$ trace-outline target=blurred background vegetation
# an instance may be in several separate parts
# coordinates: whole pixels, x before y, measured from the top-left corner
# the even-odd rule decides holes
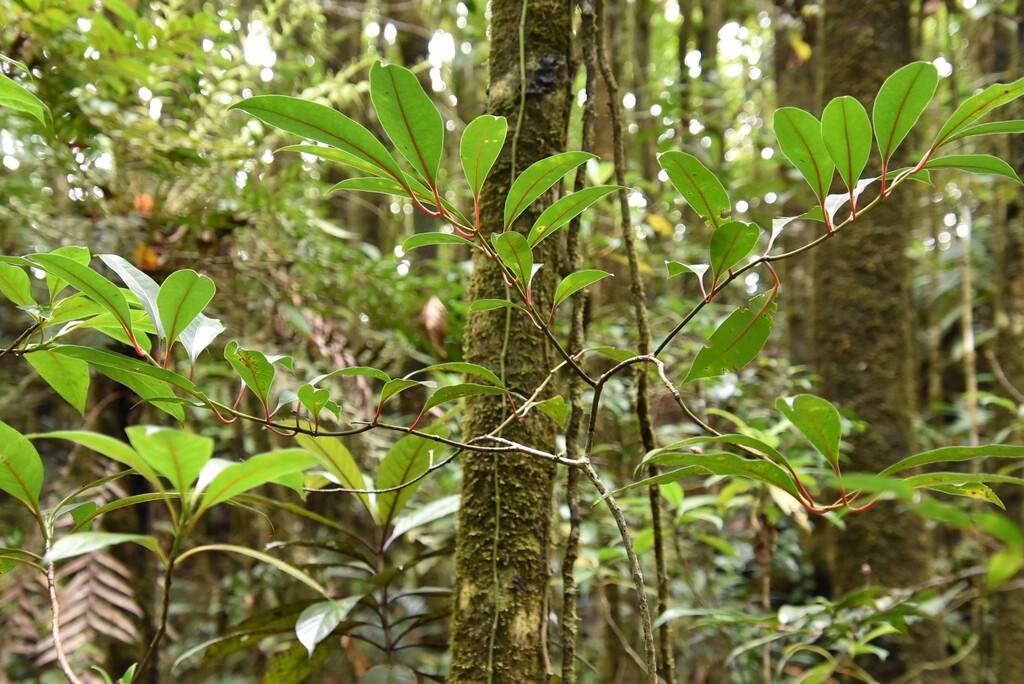
[[[374,130],[367,80],[370,65],[379,58],[413,68],[455,132],[486,109],[487,2],[419,0],[236,0],[0,0],[0,53],[28,65],[31,77],[4,63],[0,69],[28,86],[53,111],[53,128],[0,109],[0,254],[20,254],[74,244],[124,256],[159,281],[175,269],[192,268],[215,279],[219,291],[211,310],[243,344],[290,355],[310,375],[350,365],[374,365],[396,376],[461,354],[469,255],[454,248],[405,254],[397,247],[408,234],[433,227],[406,202],[373,194],[325,194],[343,173],[312,158],[274,151],[293,140],[227,108],[253,94],[290,94],[329,104]],[[834,596],[822,542],[832,522],[812,519],[754,482],[694,481],[662,487],[668,512],[671,580],[679,682],[764,682],[765,659],[786,679],[802,677],[824,658],[846,663],[887,647],[876,626],[927,614],[942,624],[948,660],[934,665],[950,678],[920,681],[1008,682],[1002,673],[1023,671],[1024,650],[999,641],[1012,624],[998,605],[1024,601],[1010,546],[1021,544],[1019,497],[1006,498],[1011,515],[973,535],[929,521],[930,580],[879,603],[869,567],[861,595]],[[792,104],[815,111],[822,74],[818,60],[824,5],[804,0],[609,0],[606,32],[627,118],[631,206],[646,274],[653,327],[667,331],[699,295],[695,283],[664,279],[663,261],[700,262],[709,233],[658,174],[656,153],[679,148],[703,158],[728,185],[737,217],[764,226],[807,205],[807,189],[783,172],[769,125],[773,107]],[[270,544],[344,594],[377,586],[344,637],[309,660],[290,636],[295,614],[310,597],[269,568],[233,559],[198,560],[182,573],[174,595],[173,637],[163,682],[353,681],[375,665],[405,663],[426,680],[443,677],[454,522],[443,517],[385,548],[371,519],[347,496],[316,495],[304,505],[316,515],[254,517],[228,510],[209,516],[204,533],[214,540]],[[904,193],[913,335],[904,360],[913,368],[914,434],[920,447],[1019,439],[1024,369],[1016,314],[1022,303],[1024,226],[1017,186],[946,174],[937,185]],[[814,388],[812,334],[814,272],[809,261],[785,264],[781,321],[766,353],[751,368],[702,384],[699,403],[718,428],[753,430],[799,457],[800,446],[774,408],[774,398]],[[945,75],[928,128],[978,86],[1020,77],[1022,11],[1018,3],[992,0],[921,0],[911,3],[912,51]],[[148,559],[121,548],[64,568],[71,606],[64,631],[80,667],[99,662],[115,670],[133,661],[151,615]],[[609,519],[589,514],[582,529],[580,676],[586,682],[639,682],[638,630],[621,543]],[[78,426],[120,435],[126,425],[164,420],[117,385],[96,381],[84,421],[32,374],[16,375],[5,364],[0,389],[0,416],[24,432]],[[55,682],[41,587],[13,573],[0,578],[0,679],[16,682]],[[610,205],[585,218],[586,263],[616,273],[592,292],[587,315],[593,344],[630,347],[633,331],[623,254]],[[630,482],[640,454],[627,379],[606,400],[609,409],[595,454],[618,486]],[[227,459],[267,449],[276,438],[243,424],[219,427],[206,417],[201,427]],[[47,469],[71,480],[102,473],[87,452],[52,450]],[[458,493],[458,469],[452,466],[426,482],[415,495],[418,506]],[[655,396],[659,442],[676,441],[696,429]],[[376,432],[345,444],[368,471],[394,443]],[[610,126],[601,122],[590,182],[604,182],[612,175]],[[720,315],[766,285],[753,276],[709,309]],[[0,546],[15,546],[25,532],[0,498]],[[623,502],[634,510],[639,551],[650,549],[644,496]],[[373,404],[367,387],[351,382],[344,410],[363,416]],[[0,302],[0,339],[12,339],[24,325],[13,305]],[[1024,157],[1011,140],[985,138],[981,149],[1021,163]],[[109,518],[108,529],[160,528],[161,520]],[[685,362],[701,342],[695,333],[669,353],[667,360]],[[985,581],[993,552],[1009,557],[1000,582]],[[363,549],[339,542],[333,524],[372,542]],[[560,505],[554,541],[561,544],[569,512]],[[197,370],[214,387],[217,363]],[[710,333],[715,317],[707,316],[691,332]],[[569,137],[579,145],[578,112]],[[864,427],[850,412],[849,431]]]

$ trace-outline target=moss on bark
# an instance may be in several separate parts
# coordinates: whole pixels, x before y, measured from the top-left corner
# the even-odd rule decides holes
[[[456,548],[455,607],[449,682],[536,682],[546,680],[542,656],[546,598],[549,574],[548,550],[554,468],[551,463],[524,455],[475,453],[463,457],[463,487]],[[564,0],[529,0],[525,23],[524,62],[527,79],[521,84],[519,36],[522,0],[495,0],[492,4],[489,112],[509,117],[509,139],[484,188],[480,207],[484,235],[500,230],[504,201],[513,175],[539,159],[564,150],[570,99],[570,68],[571,4]],[[496,311],[472,314],[466,328],[465,359],[503,373],[509,387],[530,391],[544,380],[552,363],[544,338],[523,315]],[[467,437],[486,434],[508,415],[504,402],[483,396],[469,401],[464,430]],[[534,280],[534,300],[540,308],[551,304],[557,268],[557,241],[551,238],[535,250],[535,262],[546,264]],[[505,298],[507,290],[500,272],[493,262],[476,255],[470,289],[470,298]],[[553,426],[541,415],[511,424],[502,436],[543,449],[553,449]],[[516,229],[528,229],[540,212],[532,208],[517,222]],[[516,131],[522,91],[526,94],[521,127]],[[511,141],[516,137],[516,156],[513,163]]]
[[[815,254],[813,333],[812,353],[824,395],[868,423],[868,429],[849,438],[851,471],[876,472],[913,451],[914,383],[912,369],[911,310],[908,285],[908,205],[897,197],[878,208]],[[822,72],[823,103],[838,95],[854,95],[870,109],[876,91],[889,74],[910,61],[910,0],[866,0],[855,7],[838,0],[827,0],[823,39]],[[836,595],[869,583],[880,583],[890,587],[912,587],[928,579],[931,551],[922,519],[900,512],[895,505],[880,505],[866,514],[846,516],[846,531],[835,535],[829,575]],[[888,660],[867,663],[873,676],[884,682],[946,657],[943,633],[938,623],[927,623],[913,629],[907,637],[882,644],[891,651]],[[928,682],[948,681],[948,671],[928,670]]]

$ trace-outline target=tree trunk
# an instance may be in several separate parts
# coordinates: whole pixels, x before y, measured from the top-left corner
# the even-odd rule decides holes
[[[548,579],[548,550],[554,468],[551,463],[527,455],[474,453],[463,455],[463,487],[456,545],[455,611],[451,640],[452,662],[448,682],[537,682],[547,680],[543,657]],[[520,60],[520,26],[524,8],[522,0],[494,0],[491,4],[490,113],[509,118],[509,138],[483,189],[481,204],[482,232],[487,236],[501,228],[504,200],[513,177],[537,160],[564,150],[570,100],[571,3],[566,0],[529,0],[525,15],[523,64]],[[546,378],[551,360],[543,337],[524,316],[502,310],[473,314],[468,322],[464,347],[466,360],[496,370],[510,387],[529,392]],[[486,434],[507,417],[507,407],[500,398],[480,397],[469,400],[464,430],[466,438]],[[518,442],[547,450],[554,449],[551,421],[535,412],[525,421],[516,421],[501,434]],[[546,264],[534,280],[534,299],[541,309],[551,304],[555,282],[558,244],[548,239],[535,250],[535,262]],[[471,298],[505,298],[508,290],[496,264],[476,254],[470,289]],[[540,213],[535,207],[524,214],[515,228],[528,228]],[[517,131],[521,94],[525,94],[525,108]],[[521,84],[520,69],[525,68],[526,82]]]
[[[914,384],[911,363],[911,312],[908,284],[909,265],[906,256],[909,235],[905,200],[896,199],[885,203],[816,253],[812,352],[824,395],[869,424],[865,431],[849,436],[851,471],[876,472],[913,451]],[[849,3],[827,0],[823,40],[823,103],[838,95],[854,95],[870,109],[876,91],[889,74],[910,61],[910,0],[866,0],[851,11]],[[930,550],[922,521],[891,504],[877,506],[866,514],[846,516],[846,531],[837,535],[830,576],[834,592],[838,595],[867,584],[879,583],[891,588],[912,587],[928,579]],[[941,660],[945,656],[944,637],[939,625],[933,622],[911,628],[909,636],[881,644],[891,652],[887,660],[866,662],[870,672],[882,682],[916,671],[916,666]],[[947,670],[929,670],[906,681],[948,682]]]

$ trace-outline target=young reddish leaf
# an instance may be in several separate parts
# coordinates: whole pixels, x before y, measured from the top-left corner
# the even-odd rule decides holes
[[[622,188],[618,186],[597,186],[583,189],[562,197],[544,210],[532,227],[527,239],[530,246],[534,247],[547,237],[576,217],[596,202],[612,192]]]
[[[492,236],[492,243],[498,256],[524,288],[528,287],[533,275],[533,256],[532,249],[523,235],[514,231],[510,231]]]
[[[569,172],[590,159],[595,158],[593,154],[585,152],[565,152],[537,161],[520,174],[513,183],[506,198],[503,219],[503,230],[507,230],[514,220],[520,216],[535,200],[551,188]]]
[[[0,421],[0,489],[6,492],[23,503],[30,510],[35,512],[39,511],[39,500],[44,474],[42,462],[35,448],[27,438],[2,421]]]
[[[132,315],[124,295],[118,287],[95,271],[72,258],[51,252],[50,254],[34,254],[29,258],[49,274],[67,282],[91,299],[101,305],[111,313],[135,347],[137,353],[141,356],[144,352],[135,338],[132,322]]]
[[[750,362],[760,352],[767,340],[774,322],[775,304],[770,298],[770,293],[765,293],[750,300],[748,307],[737,309],[722,322],[711,336],[707,346],[701,348],[693,362],[684,382],[715,376],[734,371]]]
[[[869,158],[872,144],[872,128],[868,115],[863,105],[853,97],[843,96],[832,100],[823,110],[821,122],[823,140],[847,188],[853,190]]]
[[[197,317],[213,298],[216,290],[214,283],[209,277],[199,274],[192,270],[179,270],[167,277],[160,288],[157,301],[161,324],[166,336],[168,348],[178,337]]]
[[[1024,94],[1024,77],[1008,84],[994,84],[964,101],[942,127],[936,137],[931,149],[936,149],[957,137],[969,125],[996,108],[1017,99]]]
[[[887,78],[882,85],[874,102],[872,116],[878,148],[882,159],[883,168],[887,168],[888,162],[921,115],[933,96],[938,82],[938,72],[935,66],[929,62],[915,62],[902,67]]]
[[[572,273],[565,277],[559,284],[556,291],[552,306],[553,309],[577,292],[613,274],[604,271],[595,269],[587,269]]]
[[[966,155],[954,155],[930,158],[923,168],[927,170],[944,169],[954,169],[974,174],[991,175],[999,175],[1021,183],[1021,179],[1008,163],[995,156],[983,154],[970,154]]]
[[[776,407],[804,436],[818,452],[822,454],[834,469],[838,469],[839,464],[841,433],[841,420],[838,410],[829,402],[812,394],[801,394],[789,400],[780,397],[776,402]]]
[[[482,115],[470,122],[463,133],[460,145],[460,153],[462,165],[473,196],[477,197],[490,170],[499,155],[507,134],[507,120],[503,117]]]
[[[57,393],[83,415],[90,382],[90,374],[88,364],[83,361],[60,355],[49,349],[25,353],[24,358]]]
[[[757,225],[736,221],[729,221],[722,224],[712,235],[710,243],[710,263],[712,271],[712,290],[716,289],[723,275],[734,266],[749,255],[756,245],[761,232]]]
[[[718,228],[731,209],[730,199],[724,186],[717,176],[706,167],[694,156],[680,151],[670,151],[659,155],[659,163],[673,185],[695,212],[714,228]]]
[[[794,107],[785,107],[776,111],[774,118],[774,129],[781,151],[799,171],[811,187],[819,203],[823,203],[827,195],[835,169],[835,164],[824,143],[820,122],[810,113]]]
[[[445,128],[440,114],[415,75],[407,69],[396,64],[384,65],[377,61],[370,69],[370,96],[382,126],[395,146],[422,177],[433,191],[436,187],[436,177],[442,153]]]
[[[969,126],[949,135],[945,141],[946,143],[967,137],[997,134],[1015,134],[1024,133],[1024,120],[1011,120],[1009,121],[999,121],[980,124],[973,126]]]
[[[303,138],[317,141],[339,149],[366,162],[381,175],[389,177],[399,182],[404,182],[404,174],[393,157],[379,140],[364,127],[331,107],[287,96],[268,95],[250,97],[230,107],[244,111],[271,125]]]

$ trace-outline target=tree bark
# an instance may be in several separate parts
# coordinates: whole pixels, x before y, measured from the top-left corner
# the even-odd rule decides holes
[[[463,456],[463,489],[456,544],[455,605],[449,682],[537,682],[546,680],[541,635],[545,633],[551,503],[554,469],[551,463],[525,455],[502,453],[476,453]],[[492,1],[489,112],[509,118],[509,138],[484,187],[481,200],[482,232],[486,236],[501,229],[504,200],[513,177],[533,162],[564,150],[570,100],[571,68],[570,64],[571,2],[565,0],[520,0]],[[529,392],[546,378],[551,361],[545,340],[525,317],[506,310],[472,314],[466,327],[465,360],[496,370],[510,387]],[[489,433],[507,416],[507,407],[500,398],[478,397],[469,401],[464,429],[466,438]],[[476,254],[470,288],[470,298],[505,298],[508,290],[496,263]],[[534,413],[526,420],[516,421],[501,435],[530,446],[552,450],[554,439],[551,421]],[[534,280],[534,297],[538,307],[550,306],[555,282],[558,244],[548,239],[535,250],[535,262],[546,264]],[[528,228],[540,213],[533,207],[517,223],[515,229]],[[519,125],[521,96],[526,105]],[[520,55],[520,29],[525,37]]]
[[[883,204],[815,253],[812,359],[822,379],[822,394],[867,423],[867,430],[849,436],[851,471],[876,472],[913,451],[914,383],[907,251],[908,237],[906,203],[897,198]],[[852,11],[846,2],[827,0],[822,49],[822,103],[838,95],[853,95],[870,109],[876,91],[888,75],[911,60],[910,0],[867,0]],[[881,504],[865,514],[846,516],[846,531],[835,535],[830,576],[835,596],[864,585],[878,583],[894,588],[916,586],[928,579],[931,554],[922,520],[899,511],[896,504]],[[912,628],[908,636],[882,643],[891,653],[885,661],[872,660],[866,663],[871,674],[883,682],[910,674],[908,681],[948,682],[948,671],[943,669],[914,674],[920,665],[939,662],[945,655],[945,638],[939,625],[931,621]]]

